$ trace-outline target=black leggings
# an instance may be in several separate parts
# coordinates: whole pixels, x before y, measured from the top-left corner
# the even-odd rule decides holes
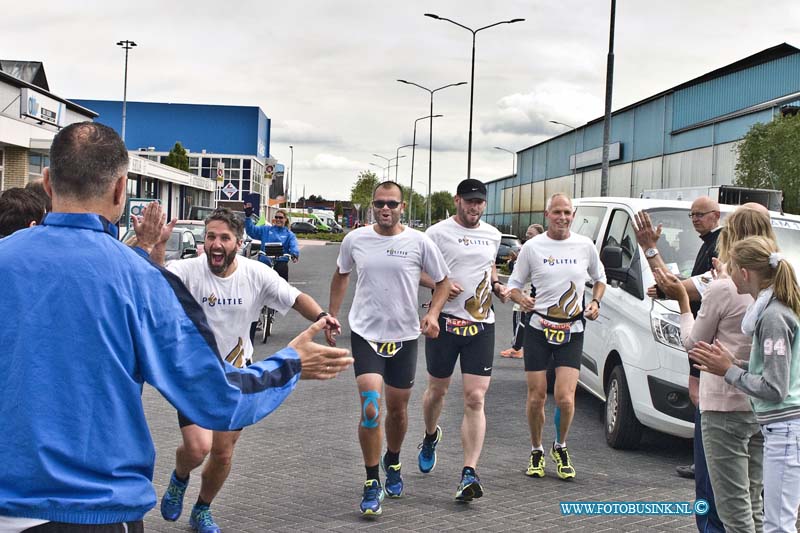
[[[124,523],[104,524],[95,525],[85,524],[73,524],[57,522],[49,522],[31,528],[25,529],[23,533],[122,533],[126,532],[131,533],[144,533],[143,520]]]

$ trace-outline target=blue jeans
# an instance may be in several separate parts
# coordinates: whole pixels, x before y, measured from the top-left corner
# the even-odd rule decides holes
[[[725,529],[718,515],[714,499],[711,481],[708,471],[702,437],[701,422],[701,413],[699,408],[695,409],[694,442],[695,487],[696,495],[696,499],[705,499],[708,503],[709,509],[707,514],[703,515],[696,514],[695,517],[699,533],[724,533]]]
[[[764,486],[764,533],[796,531],[796,523],[800,501],[800,418],[783,422],[777,422],[761,426],[764,437],[764,462],[763,466]]]

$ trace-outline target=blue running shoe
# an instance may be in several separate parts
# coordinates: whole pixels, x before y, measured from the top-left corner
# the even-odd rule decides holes
[[[386,476],[385,485],[385,491],[387,495],[393,498],[399,498],[402,496],[403,488],[403,482],[401,474],[401,463],[394,465],[386,465],[385,456],[382,457],[380,462]]]
[[[377,516],[382,514],[381,502],[384,500],[384,491],[379,481],[374,479],[365,481],[362,500],[360,506],[360,511],[363,516]]]
[[[208,505],[196,505],[193,508],[191,513],[189,522],[191,528],[199,533],[222,533],[219,527],[213,520],[210,509]]]
[[[480,481],[477,474],[467,473],[463,475],[454,499],[465,502],[468,502],[474,499],[482,497],[483,491]]]
[[[442,430],[440,426],[437,426],[436,431],[436,437],[432,443],[427,442],[424,438],[423,441],[419,446],[420,451],[418,455],[418,464],[419,468],[422,473],[428,473],[432,471],[436,465],[437,458],[435,449],[442,439]]]
[[[178,480],[174,471],[173,472],[168,487],[162,498],[160,508],[162,516],[165,520],[172,521],[176,521],[182,513],[182,508],[184,496],[188,483],[188,479],[185,483]]]

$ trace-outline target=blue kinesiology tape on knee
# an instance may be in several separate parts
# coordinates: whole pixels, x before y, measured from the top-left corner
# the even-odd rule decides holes
[[[556,407],[554,417],[554,422],[556,433],[556,442],[561,443],[560,424],[561,415],[560,408]]]
[[[378,422],[380,415],[380,394],[376,391],[367,391],[360,393],[363,399],[362,404],[362,417],[361,426],[367,428],[374,428],[378,427]],[[373,417],[368,418],[367,413],[367,409],[370,404],[374,406],[375,413]]]

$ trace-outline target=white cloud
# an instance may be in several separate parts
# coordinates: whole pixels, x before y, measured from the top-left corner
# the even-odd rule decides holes
[[[310,161],[299,161],[295,163],[296,167],[300,169],[321,170],[360,170],[366,167],[365,163],[352,160],[345,157],[327,153],[319,153]]]
[[[578,126],[602,114],[603,104],[596,94],[590,93],[577,85],[561,82],[544,82],[528,93],[517,93],[505,96],[497,102],[497,110],[483,121],[481,129],[484,133],[496,133],[501,132],[528,135],[551,135],[562,132],[564,127],[549,123],[550,119]]]
[[[304,143],[336,145],[341,143],[341,139],[337,136],[322,130],[312,124],[298,120],[284,120],[282,121],[272,121],[271,128],[273,141],[284,143]]]

